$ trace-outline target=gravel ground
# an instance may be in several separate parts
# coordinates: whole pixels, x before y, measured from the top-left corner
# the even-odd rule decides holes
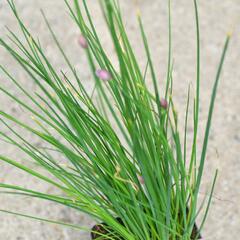
[[[202,0],[200,4],[202,56],[202,78],[200,136],[201,141],[207,115],[207,108],[212,85],[224,40],[226,33],[233,28],[234,32],[223,73],[217,99],[203,183],[201,194],[203,198],[210,185],[215,169],[219,168],[219,175],[211,211],[203,234],[205,239],[214,240],[239,240],[240,222],[240,185],[240,161],[239,157],[240,137],[240,106],[239,102],[240,84],[240,73],[239,68],[240,60],[240,23],[240,0]],[[77,27],[72,23],[62,0],[15,0],[20,13],[26,24],[35,35],[39,37],[46,52],[52,62],[57,68],[65,70],[66,68],[51,39],[41,16],[39,9],[43,9],[67,52],[71,57],[73,63],[81,73],[88,89],[92,88],[92,79],[85,67],[86,59],[83,53],[76,44],[78,33]],[[174,79],[175,99],[181,119],[185,104],[187,84],[193,82],[195,78],[195,33],[193,4],[191,0],[173,1],[173,16],[174,54],[175,64]],[[18,217],[0,213],[0,240],[62,240],[89,239],[88,234],[58,226],[24,219]],[[166,73],[167,45],[167,1],[151,0],[139,0],[139,4],[150,43],[160,83],[162,83]],[[87,227],[93,225],[90,218],[82,214],[77,214],[63,207],[55,206],[54,204],[33,199],[9,196],[0,194],[0,209],[7,209],[19,212],[25,212],[44,217],[77,223]],[[143,68],[146,63],[142,44],[139,44],[140,36],[137,26],[133,1],[127,0],[122,0],[121,3],[132,43]],[[49,192],[53,191],[50,187],[41,183],[19,171],[1,163],[0,182],[15,183],[23,186]],[[30,91],[35,91],[36,87],[26,76],[6,52],[0,49],[0,63],[6,66],[23,85]],[[104,46],[108,49],[109,54],[114,55],[96,0],[91,0],[89,5]],[[0,36],[6,38],[5,24],[18,33],[16,23],[7,5],[6,0],[0,0]],[[28,114],[2,94],[0,94],[0,108],[31,124],[31,120]],[[14,148],[5,144],[1,143],[0,148],[0,154],[11,156],[16,159],[22,159],[23,155]],[[18,96],[21,95],[12,84],[0,72],[0,82]],[[27,138],[36,144],[42,144],[28,133]]]

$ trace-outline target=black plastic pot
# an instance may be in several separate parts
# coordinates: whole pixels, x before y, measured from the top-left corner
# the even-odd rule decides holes
[[[102,240],[106,240],[102,238],[99,238],[104,234],[109,234],[108,236],[113,238],[114,240],[114,235],[112,234],[111,236],[111,232],[107,230],[108,225],[105,223],[95,225],[92,229],[91,236],[92,240],[97,240],[98,238]],[[195,223],[194,225],[192,234],[191,239],[196,239],[198,233],[198,229]],[[116,218],[116,219],[120,224],[124,225],[122,220],[120,218]],[[115,238],[118,240],[124,240],[123,238],[119,237]],[[202,239],[201,235],[199,235],[198,239]]]

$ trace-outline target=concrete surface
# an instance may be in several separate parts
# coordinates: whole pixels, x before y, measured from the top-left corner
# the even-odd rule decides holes
[[[240,0],[201,0],[200,4],[202,56],[202,77],[200,137],[201,142],[206,119],[210,93],[221,51],[226,33],[235,26],[233,35],[222,77],[216,103],[203,184],[201,192],[203,198],[212,180],[215,168],[219,168],[219,176],[215,192],[212,208],[203,234],[205,239],[214,240],[238,240],[240,228],[240,160],[239,156],[240,142],[240,103],[239,99],[240,89],[240,43],[239,39],[240,33]],[[78,29],[68,16],[67,10],[62,0],[15,0],[16,4],[23,19],[34,34],[39,37],[48,56],[57,68],[65,70],[66,68],[53,43],[38,9],[43,9],[67,52],[78,69],[82,73],[87,89],[91,88],[93,82],[89,73],[85,69],[86,59],[83,53],[76,44]],[[185,105],[187,84],[195,80],[195,33],[193,1],[189,0],[173,1],[173,23],[175,68],[174,75],[174,94],[181,120]],[[0,240],[67,240],[88,239],[88,233],[81,232],[59,226],[34,221],[0,213]],[[151,0],[139,0],[139,6],[141,10],[147,34],[149,38],[154,60],[161,84],[166,73],[167,47],[167,1]],[[0,194],[0,209],[6,209],[76,223],[86,226],[91,226],[91,220],[86,216],[54,204],[37,200]],[[142,44],[139,44],[140,37],[136,22],[134,5],[132,0],[122,0],[121,3],[132,43],[143,67],[146,63]],[[16,183],[22,186],[36,188],[50,193],[52,189],[10,166],[0,163],[0,182]],[[8,54],[0,48],[0,63],[6,66],[29,91],[33,91],[37,88],[25,75]],[[89,5],[102,41],[110,54],[113,52],[96,0],[90,0]],[[0,36],[6,38],[5,24],[18,33],[16,22],[9,9],[5,0],[0,0]],[[4,95],[0,93],[0,108],[17,116],[31,125],[31,119],[19,106],[11,101]],[[20,160],[24,156],[13,148],[1,142],[0,153]],[[21,95],[12,84],[0,73],[0,83],[8,88],[18,96]],[[28,133],[27,138],[37,144],[42,144]]]

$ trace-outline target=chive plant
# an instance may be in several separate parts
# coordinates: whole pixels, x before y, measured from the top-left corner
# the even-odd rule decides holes
[[[38,40],[32,36],[19,15],[13,1],[9,0],[9,4],[23,35],[23,39],[9,29],[8,41],[0,39],[1,44],[29,76],[39,89],[38,93],[29,93],[22,84],[1,65],[1,74],[5,75],[30,102],[26,102],[14,95],[7,89],[0,86],[0,90],[33,116],[37,127],[32,127],[4,111],[0,111],[0,119],[3,125],[12,132],[11,136],[0,130],[1,139],[13,145],[28,156],[34,162],[38,164],[47,174],[40,173],[15,159],[0,155],[1,160],[60,190],[61,195],[45,193],[15,185],[0,183],[0,187],[7,193],[49,200],[88,214],[97,221],[105,223],[100,226],[106,231],[98,232],[96,227],[92,234],[102,239],[151,240],[198,239],[207,216],[217,175],[216,172],[200,225],[196,228],[195,222],[203,206],[198,204],[199,190],[202,178],[215,99],[219,80],[230,37],[227,36],[213,88],[202,149],[197,145],[200,99],[200,34],[197,1],[193,0],[196,19],[197,47],[196,92],[193,104],[193,123],[194,127],[191,153],[187,155],[187,127],[189,122],[190,90],[188,95],[185,119],[178,119],[172,96],[172,75],[173,71],[171,21],[171,4],[169,0],[169,48],[166,86],[160,88],[155,72],[147,38],[140,15],[138,14],[139,27],[146,54],[146,69],[141,69],[126,32],[118,1],[112,0],[99,1],[113,43],[118,61],[118,65],[114,66],[104,50],[94,25],[86,0],[79,4],[79,0],[64,0],[72,18],[80,29],[79,45],[85,50],[95,86],[94,93],[89,94],[83,86],[81,75],[73,66],[44,15],[43,16],[50,32],[72,76],[57,72],[46,56]],[[36,136],[49,147],[42,149],[37,147],[11,127],[11,122]],[[49,220],[5,210],[0,211],[82,229],[81,226]],[[178,122],[183,120],[185,124],[184,137],[180,136]],[[148,88],[146,82],[147,74],[152,78],[153,92]],[[56,151],[68,162],[63,165],[52,151]],[[93,96],[98,99],[99,105],[95,103]]]

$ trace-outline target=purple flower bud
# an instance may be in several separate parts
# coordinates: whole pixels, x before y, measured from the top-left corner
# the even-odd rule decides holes
[[[104,81],[108,81],[112,79],[112,77],[111,73],[104,69],[100,69],[96,70],[96,76],[100,79]]]
[[[160,98],[160,104],[162,108],[167,109],[168,107],[168,103],[166,99],[162,98],[161,100]]]
[[[82,35],[80,35],[78,39],[78,43],[83,49],[87,49],[88,47],[88,43],[86,38]]]

